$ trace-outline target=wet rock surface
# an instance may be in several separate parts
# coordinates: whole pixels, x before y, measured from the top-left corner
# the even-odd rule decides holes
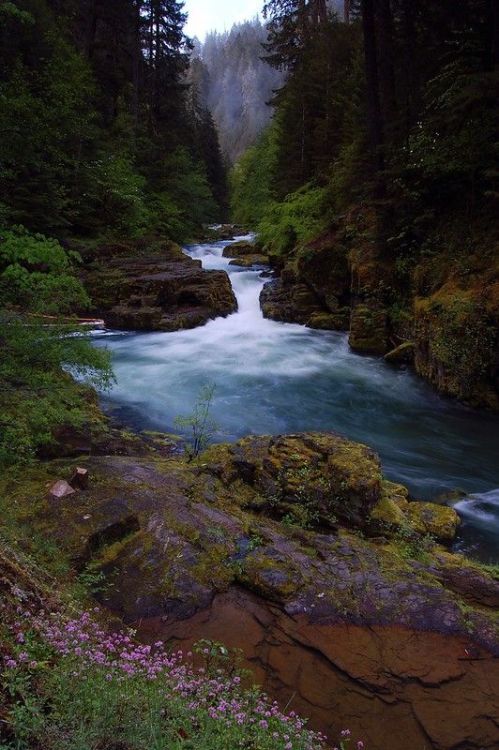
[[[144,450],[143,456],[99,456],[84,462],[90,476],[88,489],[58,501],[56,508],[43,494],[30,521],[63,548],[79,569],[103,570],[110,585],[98,596],[106,607],[137,627],[145,639],[160,634],[186,643],[203,637],[241,646],[259,681],[285,704],[291,697],[294,707],[311,715],[315,726],[335,731],[350,723],[374,746],[388,750],[424,746],[445,750],[496,748],[499,647],[499,580],[479,566],[447,552],[414,525],[411,510],[424,504],[410,502],[403,487],[384,481],[378,457],[369,449],[329,433],[307,433],[274,437],[250,437],[231,445],[213,446],[194,463]],[[387,518],[376,512],[387,501],[394,517]]]
[[[312,317],[325,312],[314,292],[305,283],[285,282],[282,278],[273,280],[265,284],[260,296],[260,304],[264,317],[281,322],[297,323],[306,325]]]
[[[223,271],[206,271],[201,266],[201,262],[187,257],[175,243],[165,242],[150,255],[146,250],[140,255],[119,254],[95,260],[84,281],[92,297],[95,309],[104,319],[106,327],[126,330],[145,331],[174,331],[196,327],[218,316],[226,316],[237,310],[237,302],[227,274]]]
[[[499,705],[496,687],[499,682],[499,662],[485,650],[470,647],[470,639],[393,626],[384,627],[312,622],[306,615],[292,616],[239,587],[231,587],[227,592],[216,595],[210,606],[187,621],[169,623],[158,619],[142,622],[141,631],[144,638],[152,642],[158,638],[173,639],[175,645],[186,650],[202,637],[244,650],[244,665],[250,669],[264,688],[290,709],[311,717],[311,726],[337,738],[345,726],[354,727],[356,735],[363,737],[367,747],[386,750],[429,748],[436,750],[493,749],[497,747]]]
[[[261,254],[260,247],[253,242],[242,240],[232,243],[223,249],[223,258],[243,258],[257,254]]]

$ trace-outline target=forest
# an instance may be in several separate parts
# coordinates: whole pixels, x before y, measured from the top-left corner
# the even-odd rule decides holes
[[[216,18],[203,39],[186,35],[190,0],[0,0],[0,750],[497,750],[499,676],[499,3],[487,0],[263,0],[259,15],[228,28]]]

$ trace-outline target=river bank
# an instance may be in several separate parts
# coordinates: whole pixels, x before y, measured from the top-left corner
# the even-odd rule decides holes
[[[208,383],[216,387],[210,415],[219,426],[214,438],[221,443],[249,434],[280,433],[313,429],[332,430],[368,444],[380,453],[387,476],[408,486],[413,497],[433,500],[454,494],[456,502],[469,494],[494,492],[499,485],[496,445],[499,440],[499,417],[474,410],[440,396],[408,369],[391,367],[380,358],[352,353],[345,333],[312,330],[301,325],[281,323],[263,318],[259,302],[260,291],[269,280],[260,268],[242,269],[230,264],[230,257],[222,257],[232,242],[228,240],[187,247],[186,252],[207,270],[228,272],[239,305],[236,314],[210,321],[200,329],[170,333],[97,332],[95,342],[112,350],[117,384],[105,399],[106,407],[135,428],[175,432],[175,417],[191,413],[202,387]],[[456,544],[489,562],[496,560],[499,529],[499,508],[493,503],[485,509],[478,502],[468,505]],[[236,237],[234,242],[252,238]]]

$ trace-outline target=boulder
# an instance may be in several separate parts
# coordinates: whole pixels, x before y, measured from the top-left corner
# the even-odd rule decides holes
[[[259,508],[279,518],[286,517],[304,527],[322,526],[336,528],[339,522],[353,527],[364,525],[372,509],[381,497],[381,474],[379,458],[368,448],[331,433],[301,433],[275,437],[245,438],[229,448],[214,447],[208,453],[207,458],[211,465],[220,466],[220,475],[227,486],[239,481],[254,487],[260,497],[265,498]]]
[[[412,502],[408,504],[407,512],[413,529],[418,533],[423,535],[427,534],[441,541],[452,541],[455,537],[460,521],[459,516],[453,508],[443,506],[432,503],[424,502]]]
[[[260,295],[260,304],[264,317],[283,322],[306,324],[314,314],[325,312],[315,294],[307,285],[300,283],[289,284],[277,278],[264,286]]]
[[[203,270],[200,261],[192,259],[185,255],[178,246],[166,244],[160,254],[109,258],[105,264],[98,262],[85,276],[85,284],[96,306],[109,328],[144,331],[174,331],[199,326],[216,317],[229,315],[237,309],[237,302],[227,274],[223,271]]]
[[[240,240],[240,241],[232,243],[226,246],[223,251],[223,258],[241,258],[252,255],[259,254],[259,249],[255,243],[244,240]]]
[[[261,254],[248,254],[248,255],[237,257],[230,261],[229,265],[232,266],[246,267],[250,267],[260,265],[269,265],[269,257]]]
[[[386,309],[380,307],[376,304],[368,303],[363,303],[355,306],[352,310],[350,325],[349,345],[356,352],[367,354],[376,354],[381,355],[385,354],[388,348],[388,315]]]
[[[373,531],[382,533],[391,530],[402,537],[415,539],[428,535],[441,542],[451,542],[455,537],[460,521],[459,516],[453,508],[433,503],[408,500],[408,490],[401,485],[385,481],[383,484],[381,497],[371,512],[370,518],[373,525]]]

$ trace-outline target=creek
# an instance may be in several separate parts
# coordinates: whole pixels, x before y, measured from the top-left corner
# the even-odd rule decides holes
[[[463,520],[455,547],[490,563],[499,561],[499,419],[490,413],[478,412],[439,396],[412,372],[387,365],[382,359],[357,355],[349,349],[346,333],[314,331],[299,325],[279,323],[262,318],[258,296],[267,279],[261,270],[238,269],[221,256],[227,241],[190,246],[186,251],[193,258],[201,259],[205,269],[222,269],[228,271],[239,305],[238,312],[195,329],[170,333],[94,332],[96,345],[110,347],[117,381],[111,392],[103,397],[104,407],[138,429],[177,432],[175,417],[191,414],[202,387],[208,384],[216,386],[210,415],[217,424],[216,441],[232,441],[247,434],[276,434],[296,431],[331,430],[372,447],[380,454],[386,476],[407,486],[415,498],[433,500],[456,491],[464,496],[454,503]]]

